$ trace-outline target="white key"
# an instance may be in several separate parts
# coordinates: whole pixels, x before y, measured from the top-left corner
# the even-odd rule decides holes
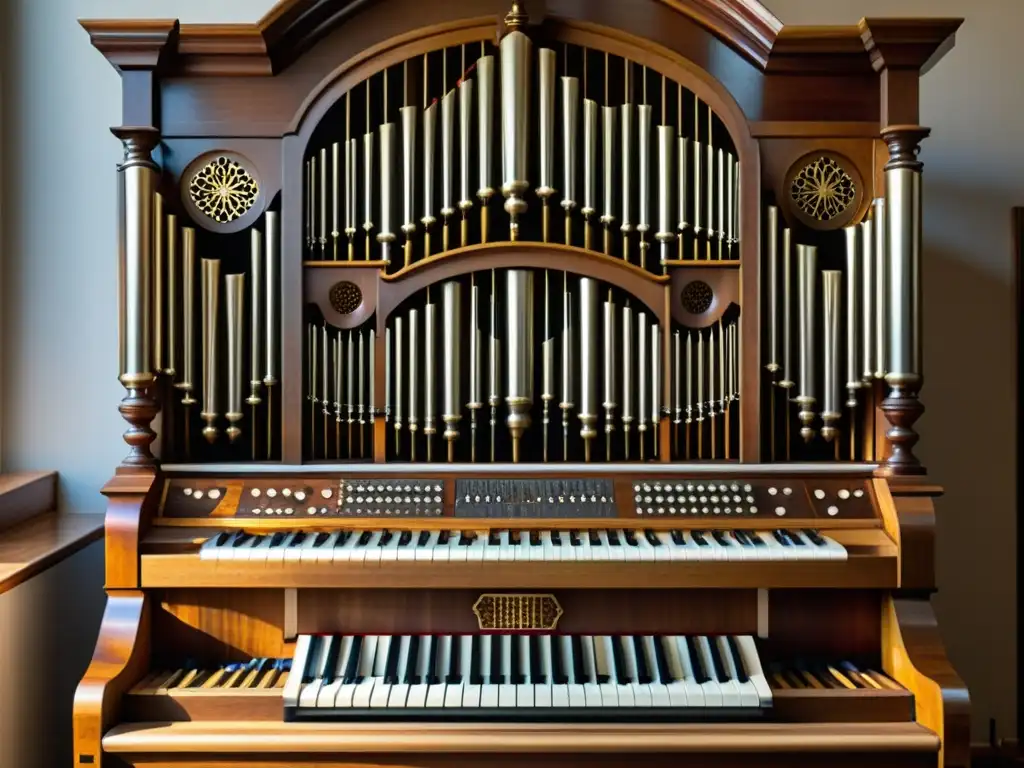
[[[295,563],[299,562],[303,546],[307,544],[316,535],[311,531],[298,532],[286,546],[284,552],[284,563]],[[300,533],[304,534],[301,541],[297,541]]]
[[[450,559],[450,552],[452,544],[452,536],[450,531],[448,540],[443,545],[439,541],[440,532],[438,532],[438,538],[434,539],[431,544],[433,553],[432,558],[432,562],[448,562]]]
[[[399,642],[396,638],[389,636],[380,636],[378,640],[373,676],[375,681],[374,687],[371,693],[370,702],[370,708],[380,708],[387,707],[392,686],[390,682],[385,681],[387,666],[387,658],[390,652],[392,642]]]
[[[593,560],[597,562],[607,562],[611,559],[610,546],[606,531],[601,530],[595,532],[599,541],[601,542],[599,546],[591,546],[590,549]]]
[[[266,562],[273,540],[273,534],[268,534],[256,545],[248,550],[248,560],[251,562]]]
[[[606,707],[612,707],[619,706],[618,691],[618,686],[615,679],[616,673],[612,644],[613,640],[610,636],[597,636],[593,637],[596,670],[598,674],[608,675],[608,682],[598,683],[601,695],[602,705]]]
[[[728,642],[728,638],[719,636],[717,640],[719,652],[724,664],[726,672],[732,679],[738,691],[740,706],[747,707],[758,707],[760,704],[757,690],[749,680],[742,682]]]
[[[428,686],[425,681],[430,673],[428,667],[428,660],[432,644],[436,638],[429,635],[421,635],[419,639],[418,657],[415,667],[417,676],[421,682],[410,685],[406,706],[422,708],[426,706],[426,702]]]
[[[388,543],[381,548],[380,557],[380,562],[394,562],[398,559],[399,545],[402,531],[391,531],[392,536]]]
[[[570,635],[564,635],[558,638],[562,653],[561,657],[563,669],[570,681],[567,687],[570,707],[587,707],[587,701],[583,683],[575,682],[574,667],[574,657]]]
[[[584,673],[588,682],[583,684],[586,707],[603,707],[603,696],[601,688],[597,682],[597,671],[593,636],[581,636],[581,643],[583,654],[582,664]]]
[[[744,561],[754,559],[755,555],[753,546],[746,546],[741,543],[727,531],[723,533],[723,537],[729,544],[727,558],[731,561]]]
[[[541,559],[547,562],[558,562],[561,558],[560,547],[555,547],[551,539],[551,533],[548,529],[539,533],[543,554]]]
[[[401,708],[405,707],[409,691],[409,684],[405,681],[405,674],[409,661],[411,641],[411,636],[404,635],[399,638],[393,638],[392,642],[399,642],[399,653],[396,671],[397,683],[392,684],[387,704],[388,708]]]
[[[765,707],[770,706],[772,701],[772,695],[761,665],[753,636],[746,635],[736,637],[736,641],[742,661],[748,676],[757,693],[760,706]]]
[[[452,645],[458,644],[459,654],[458,672],[462,679],[459,683],[448,684],[446,689],[444,706],[458,708],[466,706],[472,706],[472,704],[466,701],[465,691],[469,686],[469,674],[470,670],[469,659],[471,651],[471,635],[466,635],[452,636]]]
[[[539,666],[545,682],[534,682],[534,706],[539,707],[551,707],[553,686],[551,659],[551,635],[543,635],[538,638]]]
[[[429,685],[427,691],[426,708],[443,708],[445,704],[446,680],[450,659],[452,637],[448,635],[434,636],[438,647],[437,652],[434,656],[433,674],[439,682]]]
[[[625,636],[618,639],[622,646],[623,654],[632,691],[634,695],[634,707],[653,707],[653,698],[650,686],[639,682],[638,665],[632,636]]]
[[[575,548],[571,546],[568,534],[565,530],[559,530],[559,536],[560,544],[556,545],[552,537],[553,548],[560,553],[557,556],[559,560],[566,562],[575,562],[577,558]]]
[[[450,549],[449,560],[452,562],[466,562],[468,558],[468,546],[459,544],[462,535],[460,530],[453,532],[449,541]]]
[[[725,674],[728,679],[725,682],[719,681],[719,685],[722,692],[724,706],[736,707],[740,707],[744,706],[741,688],[739,682],[730,671],[726,656],[722,653],[722,643],[726,641],[721,637],[704,638],[707,640],[710,657],[710,643],[715,643]]]
[[[501,544],[495,544],[493,545],[489,543],[490,539],[490,531],[487,531],[485,537],[486,540],[483,559],[487,562],[498,562],[501,558]],[[499,533],[499,541],[501,537]]]
[[[676,637],[668,636],[655,638],[655,642],[661,643],[669,673],[673,681],[665,685],[671,707],[685,707],[690,706],[690,701],[685,673],[679,657]]]
[[[299,696],[299,707],[308,708],[316,708],[318,696],[323,685],[324,672],[330,649],[337,640],[336,636],[320,637],[311,652],[311,681],[303,686]]]
[[[673,636],[677,660],[681,667],[686,694],[687,706],[700,707],[705,706],[704,688],[697,682],[688,646],[684,636]]]
[[[706,636],[694,637],[694,644],[700,663],[709,679],[701,685],[704,692],[705,705],[709,707],[725,706],[729,705],[724,696],[723,691],[716,677],[713,663],[710,654],[710,649]]]
[[[218,560],[248,560],[248,550],[252,548],[256,543],[255,537],[251,536],[244,539],[241,544],[235,545],[234,541],[242,540],[244,533],[239,531],[230,543],[224,547],[218,548]]]
[[[498,686],[498,706],[502,708],[514,708],[516,704],[516,686],[511,684],[512,668],[511,664],[512,642],[514,638],[510,635],[502,635],[495,638],[495,642],[499,645],[503,683]]]
[[[417,543],[421,532],[417,531],[410,531],[411,539],[407,545],[398,547],[396,553],[395,560],[399,562],[408,562],[416,560],[418,551]]]
[[[768,558],[772,561],[783,561],[795,559],[797,556],[792,546],[785,546],[776,539],[773,533],[769,532],[759,532],[762,539],[766,543],[768,552]]]
[[[200,547],[199,554],[201,560],[212,560],[216,559],[217,537],[216,535],[207,539]]]
[[[341,531],[335,531],[330,534],[327,540],[322,546],[317,549],[316,563],[328,563],[332,561],[334,556],[334,550],[341,535]]]
[[[480,531],[476,533],[475,540],[466,548],[466,558],[468,562],[481,562],[485,559],[486,550],[488,549],[487,542],[487,532]]]
[[[576,557],[577,561],[588,562],[592,562],[596,559],[595,548],[590,544],[589,537],[589,531],[583,530],[579,532],[580,545],[576,548]]]
[[[384,530],[374,532],[370,540],[364,549],[364,556],[362,560],[366,565],[378,565],[381,560],[382,547],[380,542],[384,534]]]
[[[498,684],[489,682],[490,678],[492,645],[497,638],[490,635],[481,635],[480,640],[481,663],[482,675],[486,682],[482,687],[481,693],[480,706],[487,708],[497,708],[499,699],[498,690]]]
[[[332,558],[332,562],[348,562],[352,561],[357,550],[359,540],[363,532],[356,530],[351,530],[348,538],[342,545],[336,546]]]
[[[638,545],[635,549],[639,550],[640,556],[639,558],[641,562],[654,562],[658,559],[656,549],[647,539],[643,530],[638,530],[635,537]]]
[[[416,547],[415,560],[418,562],[429,562],[433,560],[434,549],[436,548],[440,531],[431,531],[427,541],[424,545]]]
[[[352,707],[359,709],[369,708],[373,689],[380,678],[374,678],[378,648],[378,636],[366,636],[363,640],[363,652],[360,659],[359,674],[362,678],[361,682],[355,684],[352,696]]]
[[[306,563],[316,562],[319,554],[319,548],[315,546],[318,533],[311,530],[299,548],[299,562]]]
[[[570,707],[569,684],[558,684],[554,683],[553,671],[554,668],[553,659],[557,653],[562,662],[562,668],[564,672],[568,673],[569,669],[564,662],[566,658],[562,641],[568,639],[561,636],[546,636],[549,641],[549,660],[551,660],[551,668],[552,676],[548,678],[553,681],[552,690],[552,707],[565,708]]]
[[[499,533],[500,544],[498,550],[498,560],[501,562],[510,562],[515,560],[515,553],[510,543],[510,531],[504,530]]]
[[[282,695],[285,707],[297,707],[303,678],[309,655],[312,639],[312,635],[300,635],[297,640],[291,668],[288,675]]]
[[[532,708],[535,704],[534,687],[530,674],[530,654],[529,639],[527,635],[513,636],[512,641],[519,643],[519,673],[526,682],[516,685],[516,708]]]
[[[620,562],[625,561],[626,556],[625,551],[625,539],[623,530],[614,530],[619,542],[619,545],[613,545],[607,532],[605,532],[605,537],[609,542],[607,554],[609,560]]]
[[[812,542],[809,536],[802,532],[798,532],[802,539],[807,542],[808,546],[813,547],[816,552],[824,559],[835,560],[846,560],[847,556],[845,548],[830,538],[819,533],[818,536],[825,542],[824,546],[817,545]]]
[[[353,636],[345,636],[339,639],[341,644],[334,670],[333,680],[322,687],[317,698],[316,707],[333,707],[337,698],[338,693],[343,683],[343,676],[353,644]]]
[[[648,635],[642,637],[642,646],[644,650],[646,664],[652,680],[649,686],[652,698],[652,706],[657,707],[670,707],[672,704],[667,685],[661,682],[654,643],[661,640]]]

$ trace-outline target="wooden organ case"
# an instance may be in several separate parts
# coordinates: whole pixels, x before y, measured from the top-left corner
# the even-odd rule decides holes
[[[754,0],[509,1],[283,0],[257,25],[201,26],[162,21],[83,21],[93,43],[122,74],[124,161],[118,166],[121,406],[130,452],[106,487],[106,609],[94,658],[74,697],[75,765],[236,766],[696,765],[967,765],[969,695],[944,655],[929,597],[934,591],[934,485],[913,452],[921,406],[921,183],[918,79],[951,45],[960,20],[865,19],[853,28],[786,28]]]

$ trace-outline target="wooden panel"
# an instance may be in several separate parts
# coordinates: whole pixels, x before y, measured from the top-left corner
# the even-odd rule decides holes
[[[895,600],[887,598],[882,607],[882,657],[885,671],[915,695],[917,722],[938,734],[942,741],[940,765],[962,767],[970,765],[970,702],[967,690],[948,660],[938,630],[936,619],[929,602],[922,600]]]
[[[183,653],[198,659],[219,661],[257,657],[284,657],[292,655],[286,650],[282,635],[284,612],[283,592],[279,590],[193,590],[179,589],[167,591],[162,597],[159,610],[154,612],[154,658],[167,661],[167,666],[176,666],[181,662]]]
[[[769,593],[769,629],[770,641],[764,645],[765,658],[791,658],[803,655],[818,658],[877,657],[879,650],[879,634],[881,630],[879,615],[880,595],[869,591],[822,589],[774,590]]]
[[[584,590],[548,589],[556,596],[564,611],[555,630],[560,633],[628,633],[753,634],[757,627],[756,591],[752,590],[672,590],[590,591]],[[309,590],[298,595],[298,632],[303,633],[409,634],[414,633],[471,633],[480,631],[472,607],[485,588],[475,589],[427,590]]]
[[[447,758],[453,753],[486,754],[489,766],[493,756],[505,754],[532,755],[545,752],[580,753],[590,756],[628,752],[646,755],[673,752],[701,755],[721,754],[742,755],[745,762],[763,753],[817,754],[835,766],[834,759],[851,752],[865,756],[896,752],[929,754],[933,765],[939,742],[935,734],[914,723],[844,724],[701,724],[620,726],[598,725],[553,726],[548,724],[469,725],[425,723],[411,729],[408,724],[377,724],[251,723],[225,722],[119,725],[104,738],[104,748],[111,753],[159,753],[182,756],[196,753],[261,755],[264,760],[273,756],[330,755],[337,761],[346,753],[377,753],[385,743],[393,761],[398,754],[410,755],[414,765],[451,765]],[[445,761],[423,763],[420,753],[446,754]]]
[[[105,520],[105,555],[106,585],[108,589],[133,589],[139,585],[139,540],[159,500],[159,485],[154,472],[126,472],[115,475],[101,491],[109,498]]]
[[[289,563],[279,567],[254,562],[200,560],[195,554],[142,556],[142,584],[147,588],[184,586],[193,587],[307,587],[344,586],[352,588],[457,588],[473,582],[482,588],[525,589],[575,588],[604,589],[681,588],[685,587],[746,588],[814,587],[879,588],[896,586],[896,562],[894,554],[874,547],[850,547],[847,561],[769,562],[583,563],[540,562],[470,563],[389,563],[385,566],[354,563]]]
[[[67,514],[52,512],[36,517],[0,533],[0,595],[100,538],[103,532],[103,516],[93,514]]]

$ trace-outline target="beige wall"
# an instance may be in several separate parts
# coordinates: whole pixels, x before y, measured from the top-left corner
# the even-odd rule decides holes
[[[863,15],[966,16],[956,49],[923,80],[921,120],[935,130],[924,146],[926,210],[926,370],[921,455],[948,492],[940,507],[938,608],[952,658],[969,683],[975,703],[977,736],[984,737],[990,716],[998,719],[1002,736],[1013,733],[1015,661],[1013,316],[1010,206],[1024,203],[1024,154],[1020,150],[1024,113],[1018,95],[1021,74],[1019,30],[1024,26],[1024,2],[992,0],[769,0],[768,5],[787,23],[830,24],[855,22]],[[6,0],[3,55],[4,89],[3,265],[2,454],[6,470],[50,467],[60,470],[65,497],[78,510],[102,508],[98,489],[125,452],[119,436],[125,427],[115,409],[122,392],[115,380],[114,168],[120,150],[106,128],[119,122],[119,83],[116,74],[90,46],[75,18],[118,16],[179,17],[188,22],[253,21],[273,3],[268,0]]]

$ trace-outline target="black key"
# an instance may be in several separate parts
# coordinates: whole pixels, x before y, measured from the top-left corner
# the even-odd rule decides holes
[[[529,544],[532,546],[541,546],[542,544],[540,532],[532,529],[529,533]]]
[[[424,682],[429,685],[436,685],[441,683],[439,674],[440,658],[440,637],[432,635],[427,660],[427,676]]]
[[[648,543],[655,547],[662,546],[662,542],[660,538],[658,538],[654,531],[648,529],[644,531],[644,536]]]
[[[570,544],[573,546],[581,546],[581,538],[578,531],[569,531]]]
[[[695,542],[700,546],[710,546],[710,544],[704,537],[703,532],[696,530],[691,531],[691,535]]]
[[[785,533],[781,530],[778,529],[773,531],[773,535],[776,540],[783,546],[792,546],[789,540],[784,534]]]
[[[612,636],[612,651],[613,659],[616,670],[616,679],[618,684],[625,685],[630,683],[622,643],[626,639],[619,636]]]
[[[299,531],[293,538],[289,546],[295,547],[299,546],[304,542],[307,537],[307,533]]]
[[[650,670],[648,666],[646,656],[641,637],[632,635],[632,639],[637,666],[637,682],[640,684],[649,684],[653,682]]]
[[[394,535],[391,531],[387,530],[383,530],[380,537],[378,541],[378,546],[382,547],[388,544],[392,539]]]
[[[373,531],[365,531],[361,533],[361,534],[357,542],[357,546],[362,547],[366,546],[369,542],[373,535]]]
[[[339,532],[339,536],[336,542],[335,546],[339,547],[345,544],[354,533],[351,531],[346,531],[344,530]],[[273,542],[271,546],[274,546]]]
[[[720,530],[712,530],[711,534],[715,541],[722,546],[727,547],[733,546],[733,545],[726,533]]]
[[[551,538],[553,545],[557,546],[561,546],[562,542],[560,532],[556,530],[551,532]]]
[[[826,546],[826,542],[819,534],[816,530],[810,529],[803,529],[804,535],[814,544],[818,546]]]
[[[471,670],[469,683],[472,685],[482,685],[485,681],[480,673],[481,659],[481,651],[480,636],[474,633],[471,637]]]
[[[314,542],[314,547],[322,547],[326,543],[330,536],[330,534],[325,532],[321,532],[316,535]]]
[[[391,636],[388,651],[385,663],[384,683],[395,684],[399,683],[397,670],[400,652],[401,642],[401,636]]]
[[[690,657],[695,679],[697,683],[702,684],[707,682],[711,679],[705,666],[697,644],[691,636],[685,636],[685,641]]]
[[[568,684],[569,680],[565,672],[563,660],[563,646],[560,636],[551,636],[552,668],[553,684],[560,685]]]
[[[417,541],[417,547],[425,547],[429,541],[431,536],[431,531],[424,531],[419,534]]]
[[[501,670],[502,670],[501,656],[502,636],[496,635],[491,638],[490,673],[488,684],[502,684],[504,681]]]
[[[753,546],[746,536],[744,532],[739,530],[735,530],[730,532],[733,539],[742,546],[751,547]]]
[[[715,675],[718,681],[724,683],[730,680],[723,661],[719,653],[718,644],[714,638],[710,637],[707,640]]]
[[[491,530],[488,535],[488,546],[500,546],[501,542],[501,535],[500,531],[495,530]]]
[[[232,542],[231,547],[238,547],[244,543],[248,543],[253,539],[253,535],[243,532],[239,532],[238,534]]]
[[[451,535],[449,531],[445,530],[441,530],[439,534],[437,542],[438,545],[446,545],[449,540]]]
[[[541,662],[538,637],[534,634],[528,635],[530,677],[532,684],[544,684],[547,682],[543,673]]]
[[[670,531],[670,533],[673,543],[680,546],[685,546],[686,544],[684,536],[682,532],[677,530]]]
[[[629,529],[624,530],[624,535],[627,545],[637,547],[639,546],[638,542],[636,538],[636,531]]]
[[[730,635],[726,637],[727,643],[732,656],[735,667],[737,671],[738,682],[745,683],[749,681],[749,676],[744,666],[738,646],[734,637]]]
[[[275,547],[280,546],[286,537],[286,532],[277,532],[272,535],[270,547],[272,548]]]
[[[615,546],[621,546],[621,542],[619,538],[618,533],[614,530],[608,530],[607,533],[608,540],[610,545]]]
[[[318,657],[320,646],[324,639],[322,636],[316,635],[311,637],[311,641],[302,674],[303,684],[313,682],[316,671],[314,668],[314,660]]]
[[[655,660],[660,682],[667,685],[675,681],[671,674],[670,668],[667,662],[667,658],[663,643],[668,641],[666,637],[662,636],[654,636],[654,642]]]
[[[583,653],[582,642],[580,636],[575,634],[570,636],[570,644],[572,655],[572,674],[574,679],[570,682],[577,684],[583,684],[590,681],[586,677],[583,661]]]
[[[768,545],[766,543],[757,532],[751,531],[746,531],[745,534],[755,547],[765,547]]]
[[[462,679],[460,657],[461,652],[462,636],[454,634],[451,638],[451,651],[449,655],[449,662],[447,675],[445,681],[448,684],[462,684]]]
[[[326,658],[322,667],[323,673],[322,677],[325,685],[330,684],[333,680],[342,643],[342,636],[331,636]]]
[[[589,543],[593,546],[600,546],[602,543],[599,535],[597,531],[593,530],[588,530],[588,535]]]
[[[790,531],[786,530],[784,533],[790,540],[794,544],[798,546],[806,546],[806,542],[802,538]]]
[[[225,532],[218,533],[215,537],[215,542],[214,546],[217,547],[224,546],[231,537],[234,536],[234,532]]]
[[[363,637],[359,635],[353,637],[351,649],[344,672],[343,684],[351,684],[356,682],[359,666],[358,664],[363,642]]]
[[[525,679],[521,673],[521,658],[520,637],[513,635],[510,639],[511,650],[510,671],[510,684],[515,685],[525,684]]]
[[[412,531],[405,530],[400,534],[399,539],[399,546],[404,547],[409,545],[412,539]]]
[[[412,635],[410,638],[408,659],[403,681],[404,684],[420,684],[421,680],[417,674],[420,640],[420,635]]]

